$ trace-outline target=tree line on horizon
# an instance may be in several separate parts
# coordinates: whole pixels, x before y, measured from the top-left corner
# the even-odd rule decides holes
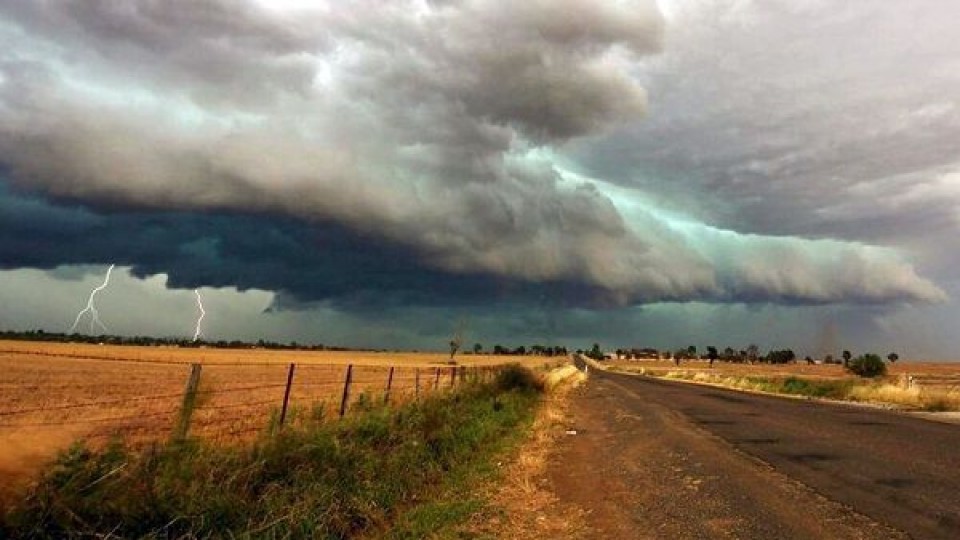
[[[187,348],[254,349],[326,351],[371,351],[386,352],[390,349],[378,349],[356,348],[319,344],[303,344],[296,341],[285,343],[260,339],[256,341],[230,340],[209,341],[202,339],[194,340],[184,337],[158,337],[146,336],[94,335],[75,333],[47,332],[41,329],[23,331],[0,331],[0,339],[22,341],[119,345],[134,346],[170,346]],[[477,343],[466,353],[520,356],[565,356],[570,354],[565,346],[549,346],[537,344],[529,346],[522,345],[513,347],[496,344],[487,352],[481,343]]]
[[[202,339],[194,340],[183,337],[125,336],[104,334],[94,335],[75,333],[47,332],[41,329],[22,331],[0,330],[0,339],[10,340],[64,343],[101,344],[136,346],[171,346],[187,348],[196,348],[251,349],[256,348],[286,350],[322,350],[345,351],[353,349],[345,347],[333,347],[322,344],[302,344],[295,341],[284,343],[261,339],[254,342],[238,340],[223,340],[209,341]]]
[[[798,362],[798,357],[792,349],[775,349],[762,353],[758,345],[752,344],[745,349],[737,350],[729,346],[720,351],[716,346],[707,346],[704,353],[699,353],[697,346],[693,345],[673,351],[650,348],[617,349],[614,353],[618,359],[659,359],[672,360],[679,365],[681,360],[707,360],[711,365],[716,361],[736,363],[750,363],[785,364]],[[826,364],[841,364],[849,370],[854,362],[861,361],[858,365],[864,363],[863,358],[870,357],[865,362],[872,365],[876,364],[874,357],[882,363],[883,361],[877,354],[870,353],[854,358],[850,350],[845,350],[836,358],[828,353],[820,362]],[[595,360],[603,360],[606,356],[599,344],[594,343],[592,348],[586,351],[578,350],[577,354],[583,354]],[[891,364],[899,361],[899,354],[892,352],[885,357]],[[817,363],[811,356],[807,356],[802,360],[808,364]]]

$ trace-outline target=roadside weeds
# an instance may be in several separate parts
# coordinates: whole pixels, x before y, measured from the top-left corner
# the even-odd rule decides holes
[[[570,393],[586,380],[587,376],[571,365],[551,371],[543,377],[546,393],[543,403],[534,420],[529,438],[511,458],[510,462],[502,462],[500,480],[483,488],[483,498],[490,502],[483,511],[476,513],[466,527],[468,532],[481,538],[509,538],[519,540],[531,540],[545,538],[583,538],[585,527],[584,510],[570,504],[559,501],[546,482],[546,470],[549,458],[555,448],[557,439],[566,436]]]
[[[915,414],[924,418],[953,422],[960,420],[955,412],[960,411],[960,392],[932,390],[893,384],[888,380],[877,381],[853,379],[817,379],[798,377],[735,376],[696,371],[649,371],[642,368],[636,370],[614,370],[622,373],[730,389],[746,392],[797,399],[812,400],[858,406],[880,408]]]

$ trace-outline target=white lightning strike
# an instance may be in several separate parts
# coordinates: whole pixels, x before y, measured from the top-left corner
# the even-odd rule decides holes
[[[200,313],[196,323],[195,334],[194,332],[193,341],[196,342],[200,336],[201,330],[201,323],[205,315],[205,311],[202,302],[202,300],[199,289],[195,289],[196,300]]]
[[[89,312],[90,316],[90,332],[92,335],[95,330],[95,325],[99,325],[105,332],[109,332],[108,328],[103,324],[99,317],[98,312],[94,304],[95,295],[107,287],[109,283],[110,277],[115,265],[111,264],[108,269],[104,280],[102,284],[92,290],[85,308],[78,313],[74,323],[69,330],[68,334],[74,333],[83,315]]]

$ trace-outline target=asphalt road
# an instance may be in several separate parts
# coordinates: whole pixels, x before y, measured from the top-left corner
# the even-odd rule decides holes
[[[743,393],[721,389],[590,370],[591,380],[573,399],[568,427],[578,431],[562,441],[549,479],[558,497],[589,509],[593,534],[617,538],[896,538],[960,538],[960,426],[934,422],[887,411]]]

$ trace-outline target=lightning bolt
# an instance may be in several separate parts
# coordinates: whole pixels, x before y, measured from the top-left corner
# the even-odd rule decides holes
[[[99,325],[105,332],[109,332],[108,328],[101,321],[97,310],[94,304],[95,296],[107,287],[109,283],[110,277],[115,265],[111,264],[108,269],[104,280],[102,284],[92,290],[89,297],[85,308],[78,313],[74,323],[69,330],[68,334],[74,333],[84,313],[89,313],[91,317],[90,320],[90,332],[92,335],[95,330],[95,325]]]
[[[202,300],[199,289],[195,289],[195,293],[197,304],[200,312],[196,323],[195,332],[193,337],[193,341],[196,342],[200,336],[201,330],[201,323],[205,315],[205,311],[202,302]]]

